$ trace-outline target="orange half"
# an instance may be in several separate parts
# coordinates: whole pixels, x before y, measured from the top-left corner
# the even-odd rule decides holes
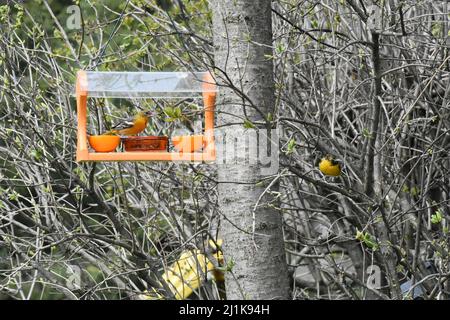
[[[98,135],[94,136],[90,136],[88,137],[89,143],[93,149],[97,152],[112,152],[116,149],[120,142],[120,138],[119,136],[111,135]]]
[[[176,136],[172,137],[172,143],[177,151],[186,153],[190,153],[198,151],[204,146],[204,136],[202,135],[191,135],[189,136]]]

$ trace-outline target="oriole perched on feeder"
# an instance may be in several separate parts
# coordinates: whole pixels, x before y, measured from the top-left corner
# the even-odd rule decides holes
[[[319,169],[324,175],[333,176],[339,176],[341,173],[341,165],[339,161],[337,160],[332,156],[328,154],[320,160],[319,165]]]
[[[145,130],[148,123],[150,117],[154,115],[154,113],[150,111],[141,111],[133,117],[120,122],[113,126],[111,130],[108,131],[104,134],[115,134],[119,135],[124,136],[136,135]]]

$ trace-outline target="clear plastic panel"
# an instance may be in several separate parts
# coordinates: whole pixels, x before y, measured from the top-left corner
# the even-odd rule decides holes
[[[86,71],[87,83],[87,92],[89,97],[106,97],[125,98],[129,97],[142,98],[164,98],[177,97],[181,98],[198,97],[201,92],[216,92],[216,86],[206,85],[210,80],[208,72],[102,72]]]

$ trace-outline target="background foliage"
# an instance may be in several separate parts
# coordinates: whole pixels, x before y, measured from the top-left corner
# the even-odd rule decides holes
[[[324,299],[413,298],[413,287],[419,288],[427,299],[449,298],[449,152],[448,9],[446,1],[318,1],[273,1],[273,55],[264,58],[274,60],[278,114],[270,119],[282,129],[280,173],[272,178],[280,181],[281,189],[274,204],[283,216],[285,238],[293,297],[297,299]],[[132,299],[144,291],[159,286],[160,275],[185,249],[198,248],[205,251],[205,241],[215,237],[217,210],[215,166],[166,163],[115,163],[83,164],[75,162],[76,130],[76,108],[72,93],[76,70],[214,70],[211,18],[208,2],[203,0],[183,1],[77,1],[82,13],[81,29],[69,30],[65,24],[70,15],[66,10],[73,1],[40,1],[0,5],[0,296],[5,299]],[[151,132],[166,132],[190,126],[187,117],[200,111],[199,101],[185,101],[177,107],[173,101],[145,101],[91,100],[92,130],[100,131],[136,108],[155,107],[162,114],[152,123]],[[344,162],[344,173],[338,178],[325,177],[317,170],[316,161],[324,153],[331,153]],[[202,299],[218,299],[217,285],[213,282],[195,294]],[[380,16],[372,22],[370,4],[380,8]],[[75,270],[81,270],[80,286],[74,285]],[[382,275],[379,284],[373,276],[378,267]]]

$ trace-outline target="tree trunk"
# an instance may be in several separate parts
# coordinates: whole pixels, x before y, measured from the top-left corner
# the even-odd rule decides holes
[[[220,0],[212,1],[215,54],[215,74],[220,87],[217,103],[218,109],[218,125],[224,139],[217,138],[218,148],[219,207],[222,219],[221,234],[224,241],[223,250],[228,266],[234,265],[226,275],[226,290],[228,299],[289,299],[289,285],[283,238],[281,213],[273,208],[274,197],[267,190],[278,191],[277,182],[271,183],[264,179],[268,174],[259,162],[255,163],[253,155],[249,156],[245,153],[255,149],[256,141],[245,140],[255,134],[259,137],[259,149],[267,140],[266,133],[270,133],[270,125],[267,120],[269,114],[273,114],[275,109],[273,69],[272,54],[272,35],[271,4],[269,0]],[[273,169],[278,167],[278,147],[272,147],[269,166]],[[221,157],[226,153],[226,161]],[[236,139],[241,141],[236,144]]]

